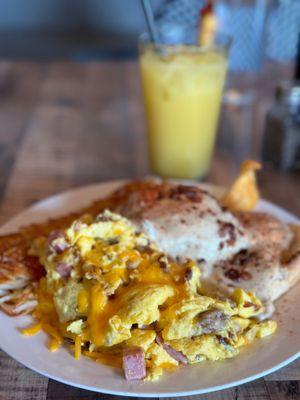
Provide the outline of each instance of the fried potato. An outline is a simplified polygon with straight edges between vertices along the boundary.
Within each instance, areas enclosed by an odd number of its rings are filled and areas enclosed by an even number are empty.
[[[248,211],[252,210],[255,206],[259,199],[259,192],[257,187],[255,171],[261,169],[261,164],[255,161],[251,160],[245,160],[241,166],[240,173],[233,183],[224,196],[221,201],[224,206],[228,208],[232,211]]]

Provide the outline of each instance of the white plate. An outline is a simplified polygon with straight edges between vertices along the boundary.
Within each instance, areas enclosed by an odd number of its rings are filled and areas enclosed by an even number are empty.
[[[23,336],[18,332],[18,328],[28,325],[31,321],[31,317],[10,318],[0,312],[0,341],[2,349],[13,358],[36,372],[61,382],[78,387],[100,392],[127,396],[150,397],[172,397],[205,393],[227,388],[251,381],[268,374],[286,365],[300,356],[300,313],[295,311],[300,295],[300,286],[299,284],[277,302],[278,313],[275,315],[279,325],[278,330],[272,337],[260,340],[242,351],[236,358],[220,362],[206,362],[197,365],[182,367],[172,373],[166,373],[159,381],[152,383],[139,382],[135,383],[125,381],[120,371],[94,362],[87,358],[83,357],[77,362],[64,347],[55,353],[50,353],[45,345],[46,337],[44,333],[28,338]],[[72,190],[39,202],[23,212],[4,225],[0,230],[1,234],[17,230],[19,226],[38,221],[61,214],[65,214],[88,204],[92,201],[106,195],[118,186],[121,182],[109,182]],[[299,222],[295,217],[282,209],[265,201],[260,201],[258,209],[275,215],[285,222]]]

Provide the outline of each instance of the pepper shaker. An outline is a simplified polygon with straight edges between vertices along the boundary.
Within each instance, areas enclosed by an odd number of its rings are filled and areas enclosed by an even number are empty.
[[[295,79],[291,81],[282,81],[276,90],[275,97],[276,101],[273,107],[269,111],[266,116],[265,133],[263,143],[263,155],[262,153],[263,162],[268,166],[283,171],[300,169],[300,36],[299,34],[298,48],[295,69]]]
[[[285,81],[280,84],[276,91],[276,101],[274,105],[267,114],[266,121],[265,134],[263,144],[263,161],[266,165],[278,170],[286,171],[300,169],[300,82],[293,81],[289,82]]]

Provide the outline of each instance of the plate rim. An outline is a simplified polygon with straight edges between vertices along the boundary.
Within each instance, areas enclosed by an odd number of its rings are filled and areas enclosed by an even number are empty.
[[[125,397],[154,398],[158,396],[159,398],[191,396],[201,394],[211,393],[236,387],[256,380],[275,372],[296,360],[300,357],[300,350],[299,352],[273,367],[269,369],[242,379],[225,384],[206,388],[187,391],[175,392],[156,392],[158,393],[150,392],[139,392],[123,391],[121,392],[112,390],[102,389],[68,381],[61,378],[45,372],[42,372],[26,363],[20,361],[1,348],[2,351],[4,352],[16,361],[27,368],[49,379],[74,387],[97,393],[107,394]]]
[[[257,373],[241,379],[232,381],[225,384],[212,386],[207,388],[176,392],[148,392],[118,391],[103,389],[65,380],[65,379],[58,376],[47,373],[32,366],[30,362],[24,361],[19,358],[12,355],[7,350],[3,350],[0,344],[1,349],[12,358],[24,366],[41,375],[67,385],[94,392],[121,396],[125,396],[149,398],[159,396],[160,398],[171,397],[178,397],[209,393],[234,387],[256,380],[272,373],[286,366],[300,357],[300,350],[286,359],[272,367]],[[11,232],[8,228],[15,223],[13,222],[29,212],[32,212],[39,207],[43,207],[44,203],[56,201],[60,198],[70,195],[73,195],[77,192],[84,192],[88,190],[99,189],[104,186],[118,186],[128,181],[128,179],[112,180],[75,187],[50,196],[42,199],[32,204],[15,215],[0,226],[0,235]],[[260,199],[259,203],[264,206],[271,207],[276,212],[281,212],[288,218],[299,223],[299,219],[293,214],[281,207],[267,200]],[[220,186],[208,183],[203,184],[207,187],[222,189]],[[86,206],[95,200],[88,198]],[[57,216],[66,215],[64,211],[62,214],[58,213]],[[196,182],[196,184],[203,186],[202,182]],[[74,211],[85,205],[74,208]],[[38,218],[36,222],[41,222]],[[73,208],[69,209],[72,213]],[[23,225],[18,224],[20,228]],[[97,198],[102,198],[101,195]]]

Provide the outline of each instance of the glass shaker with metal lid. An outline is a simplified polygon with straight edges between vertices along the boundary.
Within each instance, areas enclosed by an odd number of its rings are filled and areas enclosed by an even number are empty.
[[[283,81],[278,87],[276,91],[276,102],[267,114],[266,119],[265,133],[263,143],[263,161],[265,165],[283,171],[300,169],[300,81]]]

